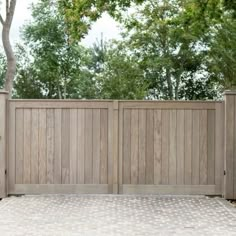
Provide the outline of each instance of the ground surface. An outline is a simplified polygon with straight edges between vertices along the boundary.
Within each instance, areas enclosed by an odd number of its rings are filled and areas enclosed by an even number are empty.
[[[32,236],[36,235],[45,236],[61,235],[65,236],[76,235],[86,236],[115,235],[129,236],[136,235],[149,235],[147,236],[167,235],[236,235],[236,209],[227,202],[218,198],[169,196],[111,196],[107,195],[97,196],[59,195],[55,196],[39,196],[11,197],[0,202],[0,236],[11,235],[15,236],[22,235],[28,235]]]

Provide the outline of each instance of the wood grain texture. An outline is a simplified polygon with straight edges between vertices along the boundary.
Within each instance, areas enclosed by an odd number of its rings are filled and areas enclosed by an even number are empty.
[[[200,152],[200,184],[203,185],[207,184],[207,111],[205,110],[201,110],[200,113]]]
[[[192,184],[195,185],[199,185],[200,183],[200,152],[199,154],[200,148],[200,111],[198,110],[194,110],[193,113],[193,149],[192,156],[193,154],[192,165]]]
[[[47,170],[46,151],[46,128],[47,130],[46,123],[46,109],[39,109],[39,184],[46,184],[46,174]]]
[[[99,184],[100,182],[100,144],[100,139],[101,135],[100,128],[101,124],[100,113],[100,109],[94,109],[93,112],[93,184]]]
[[[139,109],[139,145],[138,143],[139,149],[139,164],[138,179],[139,184],[145,184],[146,180],[146,142],[146,110],[144,109]]]
[[[184,131],[185,119],[184,110],[177,110],[177,154],[176,152],[177,158],[177,184],[179,185],[183,185],[184,183],[184,163],[185,151],[184,153],[185,147]]]
[[[54,109],[47,109],[47,146],[46,150],[47,156],[47,184],[53,184],[54,182],[54,178],[53,180],[54,174]]]
[[[138,184],[138,161],[139,157],[138,146],[139,135],[138,130],[139,125],[138,114],[138,109],[133,109],[131,112],[131,184]]]
[[[77,133],[78,129],[77,126],[78,122],[77,115],[77,109],[70,109],[70,153],[69,151],[70,159],[70,184],[76,184],[77,182],[77,164]]]
[[[63,109],[62,112],[62,140],[61,153],[62,163],[61,161],[62,167],[62,184],[69,184],[70,182],[70,141],[70,109]]]
[[[38,184],[39,182],[39,155],[38,157],[39,149],[39,110],[37,109],[33,109],[32,112],[32,128],[31,147],[31,184]],[[18,148],[20,148],[19,146]]]
[[[77,177],[78,181],[76,182],[79,184],[83,184],[85,183],[84,179],[85,173],[84,174],[85,158],[85,109],[78,109],[78,138],[77,149],[78,161],[77,172],[78,170]]]
[[[162,179],[161,183],[164,185],[169,184],[169,137],[170,131],[169,133],[170,127],[170,110],[162,110],[162,160],[161,179]]]
[[[147,121],[146,125],[147,129],[146,138],[146,179],[145,183],[148,184],[154,184],[154,114],[153,110],[149,109],[147,111]]]
[[[24,162],[24,121],[24,113],[23,109],[16,109],[16,130],[15,134],[16,144],[16,154],[15,158],[16,166],[16,171],[15,175],[16,179],[15,178],[16,184],[23,184],[23,180]]]
[[[26,184],[30,184],[31,182],[31,109],[24,109],[24,135],[23,133],[24,141],[24,162],[23,166],[24,170],[23,175],[23,183]]]
[[[172,110],[170,113],[170,128],[169,133],[170,131],[169,148],[169,184],[173,185],[176,184],[177,184],[177,122],[177,117],[176,110]]]
[[[154,184],[157,185],[161,183],[161,157],[162,153],[161,149],[162,143],[162,138],[161,140],[162,135],[161,130],[162,132],[161,126],[162,128],[162,122],[161,118],[162,114],[161,115],[161,110],[155,110],[154,113]]]
[[[106,109],[101,109],[101,121],[100,119],[101,125],[100,123],[101,129],[101,134],[100,151],[100,183],[103,184],[108,184],[108,110]]]
[[[85,136],[85,184],[92,184],[93,182],[93,113],[92,109],[86,109],[85,112],[85,131],[86,129]]]
[[[208,118],[207,125],[207,165],[207,170],[208,184],[211,185],[215,184],[215,111],[213,110],[208,110],[207,113],[207,120]]]
[[[124,124],[123,133],[124,131],[123,143],[124,147],[123,148],[123,183],[126,184],[130,184],[131,182],[131,110],[129,109],[125,109],[124,112]]]
[[[54,184],[61,184],[62,182],[62,173],[61,160],[62,156],[61,152],[62,140],[62,110],[60,109],[55,109],[54,114],[55,122],[54,120],[55,125],[54,130],[54,138],[55,136],[54,145]]]
[[[185,160],[184,164],[185,168],[184,173],[185,171],[185,183],[186,185],[190,185],[192,182],[192,110],[185,110],[185,127],[184,131],[185,141],[185,152],[184,157],[185,155]]]

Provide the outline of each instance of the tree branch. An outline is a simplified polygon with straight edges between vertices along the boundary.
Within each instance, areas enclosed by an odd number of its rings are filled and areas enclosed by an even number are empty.
[[[0,21],[2,25],[4,25],[4,21],[1,14],[0,15]]]
[[[9,0],[6,0],[6,16],[8,14],[9,10]]]

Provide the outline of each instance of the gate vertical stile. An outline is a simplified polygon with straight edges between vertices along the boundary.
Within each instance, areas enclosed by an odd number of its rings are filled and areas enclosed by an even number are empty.
[[[0,198],[3,198],[7,196],[6,177],[7,164],[6,159],[6,144],[7,146],[6,139],[6,135],[7,133],[6,126],[7,128],[6,124],[7,118],[6,120],[7,112],[7,104],[8,92],[4,91],[0,91]]]

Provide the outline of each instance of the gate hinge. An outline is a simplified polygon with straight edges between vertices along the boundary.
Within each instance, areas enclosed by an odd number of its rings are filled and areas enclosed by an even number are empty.
[[[224,169],[224,175],[226,175],[226,171]]]

